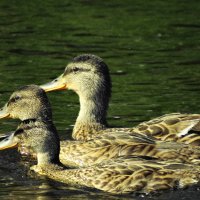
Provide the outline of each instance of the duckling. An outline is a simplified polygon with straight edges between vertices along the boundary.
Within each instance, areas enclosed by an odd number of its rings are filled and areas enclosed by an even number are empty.
[[[69,169],[60,162],[59,156],[60,148],[58,135],[51,119],[46,115],[51,115],[50,109],[47,113],[44,105],[40,112],[44,112],[41,117],[37,115],[37,111],[33,113],[35,118],[26,118],[19,126],[16,131],[12,132],[8,137],[3,137],[0,143],[0,150],[3,149],[8,148],[16,144],[24,144],[28,147],[31,148],[36,155],[38,163],[30,168],[40,175],[44,175],[53,180],[79,187],[93,188],[114,194],[124,194],[136,192],[147,193],[168,189],[180,187],[180,188],[189,186],[199,182],[200,174],[200,167],[197,165],[185,164],[175,161],[159,161],[149,156],[138,157],[136,156],[124,156],[104,161],[98,164],[76,169]],[[26,93],[33,94],[32,98],[34,102],[36,98],[36,94],[40,96],[45,95],[44,91],[34,86],[27,86],[20,89],[20,93],[16,93],[11,97],[9,104],[13,104],[12,109],[17,101],[24,101],[24,108],[25,107],[32,109],[33,103],[27,104],[25,102],[28,100],[23,100],[22,94]],[[21,97],[16,100],[11,100],[12,98],[16,97],[16,94]],[[13,113],[18,113],[13,109]],[[42,98],[46,103],[46,99]],[[38,106],[36,104],[36,111]],[[37,102],[41,102],[39,99]]]
[[[190,146],[171,142],[164,142],[155,140],[152,136],[149,136],[140,132],[136,132],[127,133],[122,131],[114,132],[109,131],[108,133],[104,133],[88,141],[61,141],[60,160],[66,165],[76,167],[80,167],[92,165],[121,156],[129,155],[148,156],[156,158],[160,160],[176,160],[187,163],[199,163],[200,153],[200,149],[197,147],[192,149]],[[17,118],[22,121],[18,128],[20,131],[20,127],[31,122],[37,122],[38,128],[35,126],[35,132],[40,131],[47,126],[52,132],[56,132],[56,129],[53,123],[51,107],[46,94],[39,86],[33,85],[29,85],[20,88],[12,94],[9,100],[1,110],[2,115],[13,118]],[[12,142],[13,132],[7,135],[7,143],[4,142],[5,146],[10,146],[14,143],[15,147],[15,142]],[[19,148],[22,152],[25,147],[32,155],[30,147],[20,143]],[[199,123],[199,120],[194,120],[189,122],[193,124]],[[41,126],[40,123],[45,124]]]
[[[78,94],[80,102],[80,110],[72,133],[73,139],[85,141],[104,133],[111,131],[137,132],[141,132],[145,134],[152,135],[159,140],[168,141],[175,141],[187,144],[196,145],[200,145],[200,135],[194,132],[200,132],[200,123],[193,123],[193,120],[200,120],[200,114],[187,114],[173,113],[156,118],[148,122],[144,122],[133,128],[115,128],[111,129],[107,128],[107,123],[106,118],[109,100],[111,95],[111,80],[108,67],[104,61],[98,56],[88,54],[84,54],[74,58],[66,67],[63,74],[51,82],[40,86],[47,92],[62,89],[67,89],[75,91]]]

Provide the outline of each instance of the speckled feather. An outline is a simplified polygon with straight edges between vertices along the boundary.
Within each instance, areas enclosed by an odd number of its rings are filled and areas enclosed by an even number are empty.
[[[98,165],[90,167],[78,169],[67,170],[58,168],[53,165],[48,167],[44,166],[36,166],[33,168],[38,174],[45,175],[54,180],[73,185],[81,187],[85,187],[94,188],[107,192],[115,194],[123,194],[136,192],[147,193],[163,190],[175,188],[183,188],[199,182],[200,170],[198,166],[195,166],[177,163],[173,163],[161,162],[134,157],[122,157],[120,158],[111,160],[107,162],[102,163]]]
[[[166,141],[174,141],[187,144],[198,146],[200,146],[200,125],[199,121],[200,119],[200,115],[198,114],[189,114],[171,113],[173,114],[168,114],[140,124],[137,126],[129,130],[130,132],[134,131],[135,132],[139,132],[143,134],[150,135],[154,137],[159,140]]]
[[[156,158],[160,160],[176,160],[185,163],[200,163],[200,148],[182,144],[178,144],[174,142],[169,142],[157,141],[151,137],[144,135],[136,133],[129,133],[129,134],[122,132],[108,132],[110,133],[105,133],[97,137],[92,140],[86,142],[78,141],[62,141],[61,144],[60,158],[63,163],[70,166],[87,166],[97,164],[109,159],[119,157],[117,156],[132,155],[147,156]]]
[[[96,127],[88,125],[89,126],[80,127],[80,130],[76,132],[76,139],[86,141],[96,137],[99,135],[106,133],[113,132],[119,132],[129,133],[134,132],[145,135],[152,136],[157,139],[163,141],[174,141],[195,146],[200,146],[200,114],[186,114],[176,113],[173,113],[155,118],[149,121],[143,122],[135,127],[129,128],[114,128]]]

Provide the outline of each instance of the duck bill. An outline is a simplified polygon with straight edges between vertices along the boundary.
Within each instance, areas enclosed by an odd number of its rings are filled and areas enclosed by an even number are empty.
[[[12,148],[16,148],[18,145],[17,141],[16,141],[14,136],[15,134],[15,132],[12,132],[8,134],[0,137],[0,150],[2,150]]]
[[[48,83],[41,85],[39,86],[44,90],[46,91],[44,92],[47,92],[59,90],[63,90],[67,89],[67,85],[66,84],[62,82],[62,74],[61,76]]]
[[[0,110],[0,118],[9,118],[10,115],[8,111],[7,110],[7,104],[2,108]]]

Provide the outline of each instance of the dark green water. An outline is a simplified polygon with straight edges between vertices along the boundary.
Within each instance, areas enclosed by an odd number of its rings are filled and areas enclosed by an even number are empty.
[[[82,53],[91,53],[102,57],[110,67],[113,84],[113,93],[108,116],[110,126],[130,127],[142,121],[171,112],[200,113],[199,95],[200,87],[200,60],[199,56],[200,48],[200,2],[196,0],[186,1],[171,0],[167,1],[157,0],[152,1],[136,0],[110,0],[106,1],[98,0],[79,0],[73,1],[65,0],[35,0],[31,1],[23,0],[0,0],[0,106],[4,105],[11,93],[20,86],[33,83],[41,85],[62,73],[67,62],[73,57]],[[0,199],[94,199],[118,199],[120,198],[96,192],[91,192],[73,188],[48,181],[40,178],[27,175],[28,162],[20,160],[19,156],[13,151],[0,152]],[[55,123],[62,136],[71,130],[79,109],[78,97],[72,91],[52,93],[48,95],[52,103]],[[199,199],[200,193],[197,187],[182,191],[172,191],[164,193],[160,196],[148,197],[150,199]],[[1,133],[13,130],[17,127],[18,120],[0,120]],[[143,197],[134,197],[139,200]]]

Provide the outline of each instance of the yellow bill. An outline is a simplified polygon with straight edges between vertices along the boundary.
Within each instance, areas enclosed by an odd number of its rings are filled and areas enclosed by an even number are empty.
[[[67,85],[62,81],[62,75],[52,81],[48,83],[41,85],[40,86],[44,91],[45,89],[45,92],[53,91],[58,90],[63,90],[67,89]]]
[[[9,118],[9,114],[10,115],[7,110],[7,104],[2,108],[0,110],[0,118]]]
[[[10,148],[14,148],[18,146],[18,142],[16,140],[14,136],[15,136],[15,132],[9,132],[11,133],[6,134],[8,135],[0,136],[0,150],[2,150]]]

